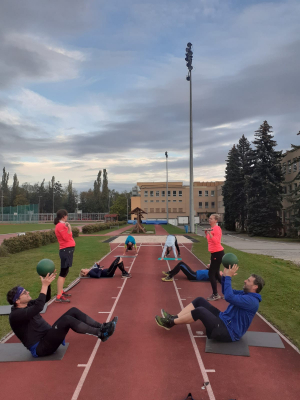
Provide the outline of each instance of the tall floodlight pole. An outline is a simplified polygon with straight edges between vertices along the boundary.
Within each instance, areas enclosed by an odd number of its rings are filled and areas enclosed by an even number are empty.
[[[167,225],[168,223],[169,218],[169,214],[168,210],[169,208],[168,205],[168,154],[166,150],[165,154],[166,158],[166,198],[167,220]]]
[[[40,198],[43,196],[38,196],[39,198],[39,203],[38,216],[38,222],[40,218]]]
[[[186,56],[185,61],[187,62],[186,65],[188,69],[188,74],[186,80],[190,82],[190,232],[194,234],[194,208],[193,185],[193,137],[192,114],[192,70],[193,68],[192,63],[193,53],[192,49],[192,45],[189,41],[186,48]]]

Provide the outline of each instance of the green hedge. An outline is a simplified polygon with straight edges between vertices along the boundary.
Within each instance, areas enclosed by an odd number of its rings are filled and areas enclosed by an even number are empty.
[[[20,236],[7,239],[5,239],[0,247],[0,257],[8,256],[8,253],[11,254],[19,253],[20,252],[31,249],[36,248],[57,242],[57,239],[54,230],[49,231],[31,232],[26,232],[25,235]],[[79,237],[79,228],[72,228],[73,237]]]
[[[127,224],[127,221],[120,221],[116,222],[100,223],[95,224],[85,225],[82,228],[82,233],[87,234],[109,229],[112,226],[118,226]]]

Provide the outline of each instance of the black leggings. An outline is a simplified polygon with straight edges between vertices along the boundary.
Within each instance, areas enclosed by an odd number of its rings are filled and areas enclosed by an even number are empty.
[[[199,297],[192,301],[192,305],[196,308],[190,312],[194,320],[201,320],[205,327],[207,336],[210,339],[214,339],[218,341],[227,342],[231,342],[232,340],[225,324],[219,317],[220,310],[213,306],[207,301],[203,297]]]
[[[181,271],[186,275],[187,279],[192,280],[196,280],[196,272],[191,269],[187,264],[181,261],[169,272],[169,276],[172,277],[174,276]]]
[[[222,260],[223,255],[224,257],[224,250],[221,251],[212,253],[211,254],[211,259],[209,271],[209,278],[212,288],[214,296],[218,294],[217,287],[217,281],[221,284],[220,267]]]
[[[73,307],[64,314],[56,321],[45,335],[40,341],[36,349],[36,354],[41,357],[53,354],[62,343],[66,336],[70,328],[74,331],[81,334],[87,334],[91,335],[98,336],[102,324],[94,320],[90,317],[78,309]]]
[[[106,270],[106,276],[109,277],[114,276],[114,274],[117,268],[119,268],[123,274],[123,272],[125,272],[123,261],[121,263],[120,261],[120,257],[117,257],[113,262],[110,267]]]

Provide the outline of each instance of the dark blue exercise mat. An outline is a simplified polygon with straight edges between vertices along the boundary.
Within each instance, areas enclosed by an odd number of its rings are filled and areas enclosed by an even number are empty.
[[[206,338],[206,343],[205,352],[208,353],[222,354],[226,355],[243,356],[250,356],[249,350],[249,346],[244,338],[242,338],[238,341],[234,342],[221,342]]]
[[[55,353],[49,356],[45,357],[36,357],[38,358],[33,357],[30,351],[21,343],[5,343],[0,345],[0,362],[17,362],[40,361],[47,361],[62,360],[67,350],[69,343],[64,346],[61,345],[56,351]]]
[[[247,331],[243,338],[249,346],[259,347],[274,348],[285,348],[285,347],[280,337],[277,333],[273,332],[261,332]]]
[[[13,306],[9,305],[3,305],[5,306],[0,306],[0,315],[9,315],[11,312],[11,307]],[[45,313],[47,308],[47,304],[46,303],[43,309],[40,313],[41,314]]]

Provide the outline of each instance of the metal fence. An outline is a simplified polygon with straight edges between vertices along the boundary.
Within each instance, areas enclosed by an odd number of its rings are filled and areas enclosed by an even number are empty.
[[[0,222],[7,223],[30,223],[49,222],[53,222],[57,214],[47,213],[35,213],[31,210],[27,211],[27,213],[21,213],[17,212],[9,213],[1,213],[1,206],[0,209]],[[92,221],[104,221],[104,216],[109,213],[68,213],[68,221],[81,221],[85,222]]]

